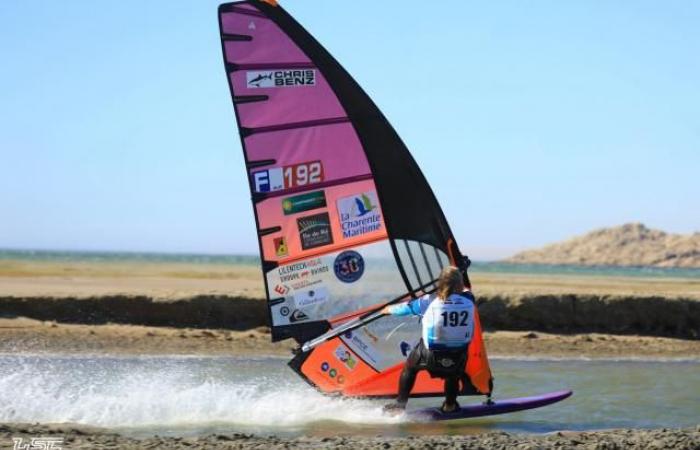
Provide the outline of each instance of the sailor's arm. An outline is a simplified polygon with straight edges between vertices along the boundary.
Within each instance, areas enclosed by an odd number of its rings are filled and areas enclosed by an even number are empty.
[[[380,311],[384,314],[400,316],[417,315],[422,315],[421,300],[420,298],[385,307]]]

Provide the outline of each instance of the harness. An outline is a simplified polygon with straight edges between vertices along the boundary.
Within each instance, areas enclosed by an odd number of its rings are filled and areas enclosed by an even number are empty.
[[[426,360],[425,368],[433,378],[451,378],[457,376],[467,376],[464,372],[467,360],[467,349],[451,350],[431,350],[426,348]]]

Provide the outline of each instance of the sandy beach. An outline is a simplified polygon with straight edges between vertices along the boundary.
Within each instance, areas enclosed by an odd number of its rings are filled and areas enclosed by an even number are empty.
[[[119,294],[146,295],[165,300],[191,297],[195,295],[220,295],[264,298],[264,289],[262,276],[259,266],[247,265],[137,262],[132,261],[120,262],[47,261],[0,259],[0,296],[51,297],[70,297],[81,298]],[[476,296],[576,295],[654,296],[671,299],[684,298],[700,300],[700,279],[582,276],[472,272],[470,276]]]

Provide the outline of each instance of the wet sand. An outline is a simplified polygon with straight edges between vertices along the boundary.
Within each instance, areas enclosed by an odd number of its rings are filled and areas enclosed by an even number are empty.
[[[241,331],[232,330],[137,326],[127,325],[75,325],[21,318],[9,319],[0,319],[0,353],[11,353],[146,354],[215,355],[290,355],[296,344],[291,340],[274,343],[270,342],[269,328],[264,326]],[[506,357],[553,358],[639,358],[700,359],[700,341],[646,336],[625,336],[595,333],[564,335],[527,331],[497,331],[484,333],[487,350],[490,356]]]
[[[700,448],[700,428],[645,430],[614,430],[583,432],[562,431],[544,435],[511,434],[503,432],[491,432],[477,435],[389,437],[381,436],[372,437],[348,436],[281,438],[277,437],[264,437],[238,433],[212,435],[193,438],[165,437],[151,437],[139,439],[123,436],[103,429],[68,425],[53,425],[6,424],[0,426],[0,443],[12,445],[12,438],[51,437],[62,439],[64,448],[80,449],[135,448],[212,449],[278,449],[301,448],[324,449],[395,449],[399,450],[420,449],[507,449],[514,448],[524,450],[547,449],[598,449],[602,450],[633,449],[687,450]]]

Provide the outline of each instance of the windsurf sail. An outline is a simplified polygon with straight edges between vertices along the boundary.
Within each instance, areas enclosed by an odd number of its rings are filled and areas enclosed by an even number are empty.
[[[273,341],[294,338],[302,347],[289,366],[320,391],[358,397],[396,396],[400,371],[407,355],[420,338],[420,326],[416,318],[384,316],[377,312],[388,303],[408,300],[434,291],[436,280],[443,266],[462,262],[462,255],[435,196],[405,145],[374,103],[337,61],[275,1],[250,0],[220,5],[219,20],[224,61],[246,164],[257,228]],[[491,375],[477,314],[475,318],[475,336],[470,346],[463,394],[490,394]],[[442,381],[420,374],[412,395],[442,395]]]

